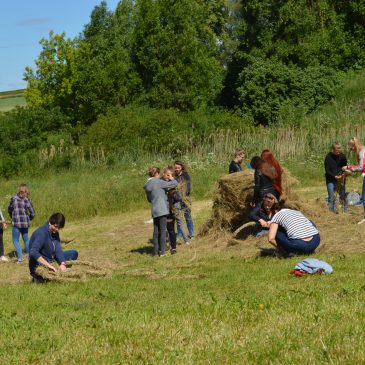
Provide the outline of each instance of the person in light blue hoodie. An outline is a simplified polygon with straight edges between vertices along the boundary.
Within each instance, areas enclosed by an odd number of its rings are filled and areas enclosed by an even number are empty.
[[[162,180],[160,174],[160,169],[157,167],[151,167],[149,170],[149,178],[144,187],[147,199],[151,205],[151,212],[153,220],[154,229],[153,233],[154,255],[155,256],[165,257],[166,237],[167,217],[169,214],[169,205],[168,198],[166,193],[168,189],[177,187],[177,181],[171,176],[169,177],[169,181]]]

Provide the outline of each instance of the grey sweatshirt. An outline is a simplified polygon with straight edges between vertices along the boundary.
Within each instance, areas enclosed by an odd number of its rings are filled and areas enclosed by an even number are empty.
[[[155,178],[150,178],[143,187],[146,193],[147,199],[151,204],[151,213],[153,218],[155,218],[169,214],[169,207],[167,195],[166,190],[170,188],[175,188],[177,185],[177,180],[167,181]]]

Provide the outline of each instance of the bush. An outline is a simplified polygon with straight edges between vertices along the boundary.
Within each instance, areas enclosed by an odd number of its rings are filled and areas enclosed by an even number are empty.
[[[249,128],[253,125],[250,118],[221,109],[217,109],[209,112],[205,109],[182,113],[172,109],[155,109],[143,107],[127,107],[110,110],[105,116],[99,117],[97,121],[92,125],[81,139],[81,144],[87,147],[92,146],[104,146],[108,152],[123,151],[137,156],[143,151],[158,153],[167,153],[174,157],[183,154],[186,149],[192,146],[206,141],[206,137],[220,129],[226,129],[241,130]]]
[[[240,87],[238,87],[240,106],[243,112],[247,114],[251,113],[255,122],[266,125],[285,118],[288,108],[300,108],[303,113],[308,113],[314,110],[319,106],[327,102],[334,97],[340,82],[339,73],[325,66],[310,66],[304,69],[298,67],[293,65],[289,66],[275,59],[256,59],[240,73],[239,80]]]

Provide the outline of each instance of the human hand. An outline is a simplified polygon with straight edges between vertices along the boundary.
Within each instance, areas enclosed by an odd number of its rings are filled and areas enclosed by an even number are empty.
[[[335,178],[337,181],[341,181],[342,180],[343,181],[345,176],[346,175],[343,174],[335,176]]]
[[[50,265],[49,267],[48,265],[48,268],[50,271],[57,272],[57,270],[54,266]]]
[[[59,270],[63,272],[67,271],[67,267],[66,267],[65,263],[61,263],[59,267],[61,269]]]
[[[261,227],[266,228],[268,227],[268,223],[263,219],[260,219],[259,222],[261,226]]]

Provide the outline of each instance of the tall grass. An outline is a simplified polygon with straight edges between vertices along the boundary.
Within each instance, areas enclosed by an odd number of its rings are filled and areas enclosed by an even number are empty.
[[[133,151],[119,151],[109,152],[101,146],[93,147],[75,146],[65,147],[62,143],[58,146],[50,146],[39,151],[37,165],[41,168],[49,168],[54,164],[58,167],[87,167],[119,165],[129,166],[157,164],[161,161],[170,161],[177,158],[181,158],[186,161],[191,168],[203,168],[210,165],[225,165],[230,159],[233,152],[236,148],[241,147],[245,149],[247,158],[260,154],[263,149],[267,148],[271,149],[279,160],[284,161],[294,160],[299,161],[307,161],[311,163],[322,163],[324,156],[330,149],[333,142],[338,141],[342,143],[346,152],[347,141],[354,136],[365,142],[365,122],[356,124],[348,123],[338,127],[325,127],[319,124],[308,127],[281,126],[273,127],[259,127],[246,130],[220,130],[205,136],[200,143],[187,136],[185,143],[186,148],[178,152],[171,152],[167,149],[162,151],[148,151],[133,145]],[[350,157],[355,160],[355,155]]]

